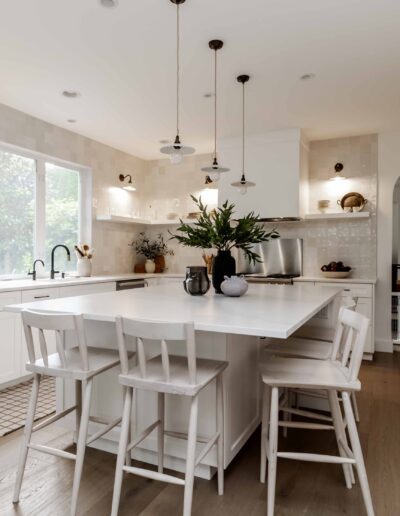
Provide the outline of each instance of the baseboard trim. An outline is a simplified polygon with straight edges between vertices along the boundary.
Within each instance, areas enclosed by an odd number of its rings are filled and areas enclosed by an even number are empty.
[[[381,352],[392,353],[393,353],[393,343],[391,339],[375,339],[375,351]]]

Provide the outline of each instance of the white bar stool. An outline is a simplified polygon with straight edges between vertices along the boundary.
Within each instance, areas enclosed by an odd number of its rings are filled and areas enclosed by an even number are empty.
[[[335,332],[335,328],[323,328],[304,326],[297,331],[294,336],[289,338],[282,342],[282,339],[272,339],[264,346],[262,361],[268,360],[268,355],[274,355],[283,357],[300,358],[304,358],[318,360],[328,360],[332,357],[333,343]],[[341,301],[341,307],[355,311],[357,307],[358,298],[344,297]],[[355,392],[351,392],[351,397],[356,421],[359,422],[359,411]],[[312,396],[316,397],[326,399],[326,394],[322,392],[314,392]],[[289,400],[289,396],[286,392],[286,404]],[[296,394],[304,394],[297,390]],[[309,412],[310,417],[312,412]]]
[[[21,313],[28,351],[29,361],[26,365],[26,369],[34,375],[23,440],[21,448],[16,481],[13,499],[13,503],[18,503],[29,449],[31,449],[60,457],[75,460],[75,466],[70,514],[76,516],[79,490],[86,446],[102,436],[120,423],[122,417],[110,422],[100,418],[92,418],[97,423],[106,425],[88,439],[87,435],[90,416],[90,406],[93,381],[93,377],[120,364],[118,350],[102,349],[88,346],[85,336],[83,315],[79,314],[46,314],[25,310]],[[56,377],[75,381],[76,404],[69,408],[33,426],[41,376],[44,375]],[[75,454],[47,446],[31,443],[32,433],[62,418],[76,409],[77,450]],[[53,354],[48,354],[44,330],[55,332],[57,352]],[[79,345],[70,349],[65,349],[65,331],[73,331]],[[38,329],[41,358],[36,358],[33,337],[32,328]]]
[[[262,364],[261,374],[264,385],[261,448],[261,481],[265,482],[265,465],[268,457],[268,516],[274,515],[277,457],[298,460],[342,464],[347,487],[352,487],[352,464],[356,467],[368,516],[374,516],[374,511],[363,456],[350,398],[350,394],[361,389],[358,376],[369,325],[369,321],[365,316],[341,307],[339,314],[339,327],[335,334],[331,359],[326,361],[278,357],[271,357],[270,361]],[[286,421],[279,421],[279,388],[311,390],[322,389],[328,392],[329,399],[340,456],[285,452],[278,452],[278,427],[287,425]],[[340,411],[338,392],[341,392],[351,447],[347,443],[347,439]],[[317,425],[302,423],[292,423],[291,427],[297,425],[303,428],[312,428]]]
[[[118,512],[122,482],[124,472],[132,473],[143,477],[184,486],[184,501],[183,516],[190,516],[191,512],[195,468],[216,444],[217,448],[218,494],[223,495],[224,469],[224,452],[223,437],[224,433],[223,374],[228,362],[196,358],[195,335],[193,323],[154,323],[117,317],[116,322],[122,373],[119,377],[119,381],[125,388],[122,424],[116,469],[111,516],[117,516]],[[158,393],[158,419],[128,443],[133,393],[137,388]],[[208,440],[197,437],[198,394],[215,379],[217,402],[216,411],[216,434]],[[188,435],[164,430],[165,394],[187,396],[191,398]],[[158,432],[158,472],[142,468],[124,465],[124,457],[156,428]],[[164,461],[164,435],[169,435],[173,437],[187,439],[187,451],[185,480],[163,473]],[[136,336],[137,346],[138,365],[129,371],[125,336]],[[146,358],[146,343],[144,339],[161,341],[161,354],[149,359]],[[167,341],[181,341],[185,343],[186,356],[169,355]],[[204,443],[204,447],[196,458],[196,441]]]

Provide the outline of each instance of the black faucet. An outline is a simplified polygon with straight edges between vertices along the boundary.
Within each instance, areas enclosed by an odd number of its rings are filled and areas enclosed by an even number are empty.
[[[59,271],[54,270],[54,258],[55,250],[60,247],[64,248],[66,250],[68,262],[71,258],[69,249],[68,248],[68,247],[62,244],[57,244],[59,245],[54,246],[51,253],[51,271],[50,275],[51,279],[54,279],[55,278],[55,274],[59,272]]]
[[[28,275],[32,275],[32,280],[35,281],[36,279],[36,263],[39,262],[41,263],[44,268],[45,265],[42,259],[36,259],[33,264],[33,272],[28,271]]]

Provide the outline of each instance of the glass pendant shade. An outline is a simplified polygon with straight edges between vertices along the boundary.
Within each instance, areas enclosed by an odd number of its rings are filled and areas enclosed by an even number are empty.
[[[201,168],[201,171],[206,173],[208,178],[213,182],[218,182],[220,178],[220,174],[224,173],[229,171],[229,168],[219,166],[217,158],[217,51],[223,47],[223,42],[220,40],[211,40],[209,43],[209,48],[214,50],[215,54],[214,67],[214,143],[213,162],[211,166]]]
[[[241,75],[237,77],[237,81],[243,85],[242,94],[242,175],[240,181],[234,182],[230,184],[237,189],[241,195],[245,195],[249,187],[257,186],[254,182],[248,181],[246,179],[244,169],[245,171],[245,83],[249,81],[250,77],[247,75]]]
[[[170,0],[174,5],[175,3],[177,9],[176,38],[177,43],[176,50],[176,77],[177,75],[176,84],[176,137],[174,143],[170,145],[162,147],[160,150],[161,153],[169,155],[171,164],[177,164],[181,163],[184,156],[195,153],[195,149],[192,147],[181,145],[179,127],[180,89],[180,24],[179,11],[180,5],[186,1],[184,0]]]

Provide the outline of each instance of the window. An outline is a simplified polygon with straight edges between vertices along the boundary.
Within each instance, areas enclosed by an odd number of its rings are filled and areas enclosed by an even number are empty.
[[[51,249],[57,244],[65,244],[71,250],[71,261],[67,261],[66,253],[59,249],[55,256],[55,270],[65,271],[76,270],[76,258],[73,249],[75,244],[82,241],[90,242],[90,209],[85,205],[90,204],[89,190],[90,180],[90,171],[81,167],[53,160],[44,156],[0,146],[0,276],[25,276],[35,259],[40,258],[45,261],[46,270],[50,270]]]

